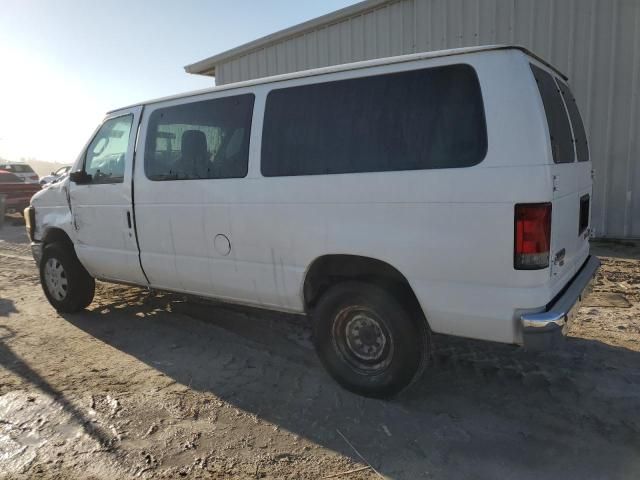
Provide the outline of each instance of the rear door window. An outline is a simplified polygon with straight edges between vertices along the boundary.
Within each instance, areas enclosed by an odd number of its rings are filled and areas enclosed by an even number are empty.
[[[561,91],[563,97],[565,101],[573,129],[573,140],[576,147],[577,160],[580,162],[584,162],[589,160],[588,140],[582,119],[578,109],[576,101],[567,84],[558,80],[557,83]]]
[[[150,117],[145,152],[145,172],[148,178],[154,181],[241,178],[246,176],[248,169],[249,146],[254,102],[254,94],[245,94],[236,96],[193,102],[154,110]]]
[[[575,158],[571,128],[560,90],[552,75],[534,65],[530,65],[537,84],[543,103],[549,130],[553,159],[555,163],[570,163],[574,162]]]

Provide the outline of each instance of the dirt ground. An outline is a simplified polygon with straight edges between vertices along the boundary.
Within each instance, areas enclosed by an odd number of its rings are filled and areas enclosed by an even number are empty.
[[[373,478],[414,479],[640,479],[640,248],[631,244],[596,244],[593,249],[604,261],[595,289],[573,324],[565,350],[541,354],[526,353],[517,347],[437,337],[433,366],[415,387],[389,402],[360,398],[339,388],[322,369],[312,349],[309,325],[304,318],[191,300],[129,287],[99,284],[96,299],[85,313],[60,316],[48,305],[41,290],[22,226],[5,225],[0,232],[0,478],[82,478],[103,479],[130,478],[301,479],[314,478],[365,479]]]

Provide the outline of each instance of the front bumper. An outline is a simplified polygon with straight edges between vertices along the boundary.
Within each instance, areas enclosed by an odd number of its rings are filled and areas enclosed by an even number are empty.
[[[543,312],[522,314],[521,321],[524,347],[528,350],[536,351],[549,349],[557,346],[563,341],[568,325],[577,312],[582,301],[589,292],[594,277],[600,265],[598,258],[591,255],[577,274],[569,283],[562,294]]]
[[[43,243],[41,242],[33,241],[30,243],[32,255],[37,265],[39,266],[42,258],[43,248]]]

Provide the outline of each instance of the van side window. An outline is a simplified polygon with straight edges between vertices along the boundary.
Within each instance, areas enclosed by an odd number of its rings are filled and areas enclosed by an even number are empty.
[[[249,143],[254,101],[254,94],[246,94],[237,96],[188,103],[154,110],[150,117],[145,150],[145,173],[150,180],[180,180],[238,178],[246,176],[248,167]]]
[[[573,140],[576,147],[577,160],[580,162],[584,162],[589,160],[588,140],[582,119],[578,109],[576,101],[572,93],[567,84],[557,79],[556,80],[566,104],[573,130]]]
[[[133,116],[129,114],[120,117],[112,118],[104,122],[86,150],[84,167],[86,172],[92,176],[92,183],[122,183],[124,179],[125,160],[130,138]]]
[[[487,135],[481,91],[475,71],[471,66],[462,64],[273,90],[267,96],[262,142],[261,172],[265,176],[288,176],[469,167],[482,162],[487,150]]]
[[[571,129],[567,112],[564,106],[560,91],[552,75],[530,63],[531,69],[537,84],[543,103],[549,130],[553,159],[555,163],[571,163],[575,160]]]

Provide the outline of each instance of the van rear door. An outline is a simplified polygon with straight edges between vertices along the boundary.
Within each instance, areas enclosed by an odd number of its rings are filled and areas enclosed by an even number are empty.
[[[531,68],[539,89],[549,129],[552,158],[551,172],[553,189],[550,256],[550,272],[554,283],[560,288],[577,272],[587,258],[589,251],[590,217],[592,194],[592,182],[591,165],[585,129],[574,98],[568,86],[563,80],[547,71],[532,64]]]

